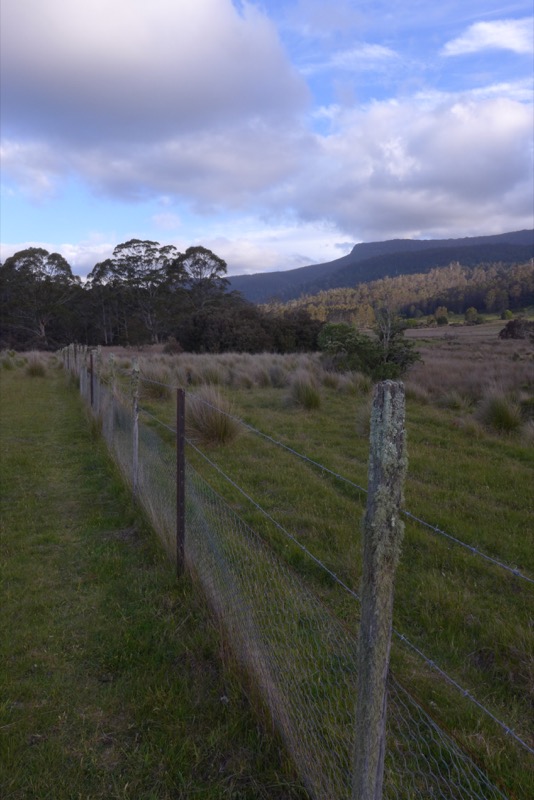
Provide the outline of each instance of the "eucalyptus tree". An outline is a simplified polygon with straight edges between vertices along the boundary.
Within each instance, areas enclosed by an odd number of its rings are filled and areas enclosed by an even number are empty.
[[[72,320],[69,310],[74,298],[81,290],[79,278],[73,275],[71,268],[65,258],[58,253],[50,253],[45,249],[32,247],[20,251],[9,257],[0,268],[0,292],[2,307],[2,341],[16,347],[24,347],[47,348],[63,344],[72,336]]]
[[[192,246],[177,258],[177,266],[184,279],[184,283],[189,292],[190,301],[195,310],[203,309],[207,305],[221,300],[227,289],[229,282],[225,277],[227,270],[227,265],[225,261],[210,250],[201,246]]]
[[[164,329],[168,308],[168,290],[180,285],[180,270],[175,266],[180,254],[173,245],[162,246],[156,241],[133,239],[116,246],[111,257],[95,265],[88,277],[88,283],[97,301],[101,323],[101,331],[105,342],[110,344],[117,339],[127,342],[143,338],[146,330],[153,344],[159,342]]]

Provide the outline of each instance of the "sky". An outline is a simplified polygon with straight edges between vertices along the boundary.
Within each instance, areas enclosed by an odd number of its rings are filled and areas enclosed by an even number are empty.
[[[202,244],[227,261],[229,275],[289,269],[339,258],[359,242],[404,238],[434,239],[493,234],[534,227],[533,96],[534,59],[532,1],[517,0],[307,0],[2,0],[0,14],[1,137],[0,258],[32,245],[63,254],[76,274],[85,277],[96,263],[110,256],[115,245],[137,237],[180,248]]]

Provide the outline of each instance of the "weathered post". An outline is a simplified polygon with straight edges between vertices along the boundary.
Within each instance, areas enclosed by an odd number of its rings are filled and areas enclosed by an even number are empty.
[[[115,357],[112,352],[109,356],[110,386],[110,402],[108,412],[109,417],[108,432],[108,445],[114,452],[114,434],[115,412],[116,379],[116,368]]]
[[[185,393],[184,389],[177,388],[177,397],[176,436],[176,553],[177,575],[182,575],[184,570],[185,552]]]
[[[91,409],[94,405],[94,350],[90,350],[90,399]]]
[[[96,349],[95,362],[95,400],[96,412],[100,417],[101,413],[102,387],[101,383],[102,373],[102,349],[99,344]]]
[[[363,523],[363,570],[358,662],[358,676],[354,763],[353,800],[382,800],[385,747],[387,686],[392,627],[394,576],[399,559],[404,527],[400,515],[407,462],[405,435],[405,405],[404,386],[401,382],[383,381],[375,387],[371,420],[367,507]]]
[[[133,414],[132,437],[132,484],[134,499],[137,495],[138,491],[139,431],[139,367],[137,359],[132,366],[132,410]]]

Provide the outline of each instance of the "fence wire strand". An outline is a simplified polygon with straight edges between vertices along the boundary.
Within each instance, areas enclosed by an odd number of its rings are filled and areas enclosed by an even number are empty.
[[[351,792],[352,758],[357,681],[357,634],[348,630],[259,536],[188,462],[186,466],[186,561],[192,573],[197,576],[210,605],[223,627],[231,652],[278,728],[312,798],[319,800],[349,800]],[[506,800],[506,796],[448,733],[442,729],[391,674],[388,683],[387,739],[384,796],[388,800],[424,800],[428,798],[484,800]],[[153,428],[139,423],[138,497],[170,555],[174,552],[176,515],[176,461],[173,448],[164,442]],[[104,386],[82,365],[78,367],[80,392],[102,423],[103,435],[124,476],[131,482],[132,473],[134,410],[109,385]],[[357,599],[357,595],[289,533],[290,538]],[[175,432],[144,408],[140,411],[169,431]]]
[[[214,406],[199,395],[198,400],[219,413],[233,420],[251,432],[263,438],[279,448],[283,449],[301,460],[310,464],[325,473],[366,494],[368,490],[353,481],[298,451],[263,432],[236,416]],[[472,554],[478,556],[492,564],[507,571],[517,577],[534,585],[534,579],[525,575],[519,570],[493,557],[488,555],[478,548],[467,543],[419,517],[404,509],[400,512],[406,517],[424,528],[444,537],[455,544],[466,549]]]
[[[295,544],[312,560],[352,597],[360,602],[360,596],[343,581],[337,575],[266,511],[235,482],[212,460],[189,440],[186,440],[188,444],[216,471],[246,499],[287,538]],[[534,750],[505,723],[500,720],[471,694],[471,692],[463,687],[434,661],[412,643],[404,634],[393,628],[394,635],[410,649],[414,652],[429,666],[438,673],[452,686],[473,703],[495,723],[503,730],[505,734],[515,739],[517,743],[530,753],[534,754]]]

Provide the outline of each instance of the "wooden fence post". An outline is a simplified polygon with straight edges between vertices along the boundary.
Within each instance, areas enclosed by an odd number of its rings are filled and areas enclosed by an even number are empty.
[[[139,453],[139,365],[137,359],[132,366],[132,407],[133,415],[132,438],[132,485],[134,498],[137,497],[138,489]]]
[[[109,446],[112,451],[114,451],[114,437],[115,415],[116,378],[116,365],[114,353],[110,353],[108,361],[110,373],[110,408],[108,409],[109,419],[108,431],[109,441]]]
[[[407,462],[405,435],[405,407],[404,386],[401,382],[383,381],[375,387],[371,420],[367,507],[363,523],[363,567],[361,613],[358,659],[358,690],[356,712],[353,787],[353,800],[381,800],[383,780],[385,748],[387,687],[392,625],[394,578],[399,558],[404,527],[400,515]]]
[[[93,348],[90,352],[90,403],[92,409],[94,405],[94,359],[94,352]]]
[[[183,574],[185,563],[185,393],[184,389],[177,388],[177,397],[176,436],[176,547],[176,555],[177,573],[179,576]]]

